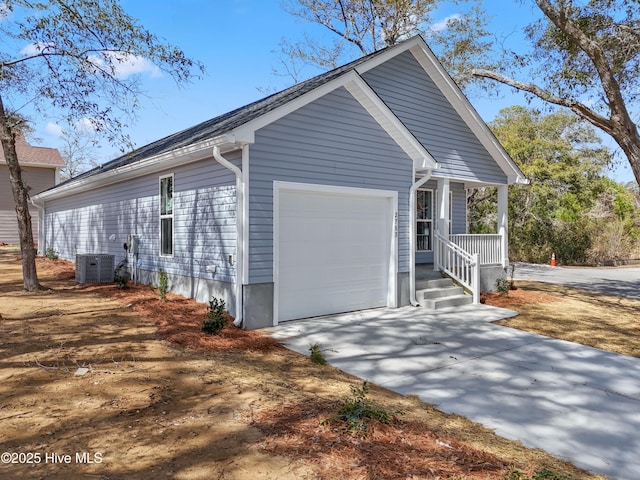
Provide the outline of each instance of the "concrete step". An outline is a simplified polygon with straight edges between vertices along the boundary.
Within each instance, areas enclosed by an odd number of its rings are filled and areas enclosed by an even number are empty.
[[[454,286],[451,281],[448,286],[438,287],[433,288],[421,289],[416,291],[416,297],[419,302],[425,300],[448,297],[464,294],[464,289],[459,286]]]
[[[453,282],[451,278],[440,278],[436,279],[416,279],[416,290],[431,289],[438,288],[442,288],[446,287],[453,286]]]
[[[472,304],[473,300],[471,296],[463,294],[445,297],[432,299],[426,299],[420,302],[421,306],[433,310],[440,310],[440,309],[453,307]]]

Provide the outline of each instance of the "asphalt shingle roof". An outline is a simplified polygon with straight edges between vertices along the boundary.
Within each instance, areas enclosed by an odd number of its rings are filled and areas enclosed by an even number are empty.
[[[363,63],[387,50],[383,49],[358,59],[345,65],[297,84],[279,92],[229,112],[158,140],[119,157],[91,170],[83,173],[59,185],[80,179],[89,177],[127,165],[132,164],[138,161],[226,133],[259,117],[309,92],[322,85],[351,71]]]
[[[50,166],[53,168],[65,166],[65,164],[58,150],[54,148],[30,146],[22,135],[18,135],[16,138],[16,152],[20,164],[24,166],[34,165],[41,166]],[[0,163],[6,163],[3,150],[0,147]]]

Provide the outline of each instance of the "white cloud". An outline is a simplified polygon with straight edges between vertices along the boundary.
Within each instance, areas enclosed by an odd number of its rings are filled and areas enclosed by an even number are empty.
[[[33,43],[29,44],[23,48],[20,52],[22,54],[28,56],[36,55],[42,52],[55,48],[55,44],[50,42],[51,43]]]
[[[90,56],[89,61],[96,66],[100,68],[111,68],[115,77],[123,79],[135,74],[150,73],[152,77],[160,77],[161,73],[160,69],[148,60],[142,57],[121,52],[105,52],[99,55],[94,55]]]
[[[94,118],[84,117],[79,120],[75,123],[74,128],[77,132],[84,133],[93,133],[97,131],[105,126],[104,121]]]
[[[430,26],[430,30],[435,32],[439,32],[444,30],[447,29],[450,21],[455,21],[460,19],[462,15],[458,14],[453,14],[437,22]]]
[[[57,124],[50,122],[46,125],[45,129],[46,133],[52,135],[59,137],[63,135],[63,129]]]
[[[2,21],[6,19],[9,15],[9,9],[6,3],[7,2],[0,2],[0,21]]]

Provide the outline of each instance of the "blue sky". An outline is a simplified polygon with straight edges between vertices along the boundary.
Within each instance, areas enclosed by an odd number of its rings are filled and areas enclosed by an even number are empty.
[[[291,84],[291,78],[280,77],[272,73],[281,60],[279,43],[284,38],[294,42],[307,32],[317,38],[332,38],[324,29],[303,22],[287,13],[282,6],[283,0],[155,0],[151,2],[139,0],[121,0],[124,9],[151,31],[183,49],[187,55],[203,63],[207,71],[203,78],[180,88],[169,77],[158,75],[151,66],[140,66],[146,96],[142,98],[137,120],[128,133],[138,147],[256,100]],[[503,32],[513,32],[509,40],[516,42],[522,26],[530,21],[533,10],[516,2],[500,0],[487,0],[484,6],[493,18],[492,29]],[[524,96],[505,90],[501,98],[483,98],[477,95],[470,99],[485,121],[491,121],[501,108],[525,103]],[[36,133],[43,145],[60,147],[53,119],[39,118],[36,127]],[[632,180],[630,167],[624,168],[625,160],[622,167],[613,172],[612,176],[619,181]],[[119,154],[117,150],[104,147],[97,151],[102,163]],[[448,9],[435,16],[441,19],[455,13],[455,9]],[[309,70],[308,76],[319,73]]]

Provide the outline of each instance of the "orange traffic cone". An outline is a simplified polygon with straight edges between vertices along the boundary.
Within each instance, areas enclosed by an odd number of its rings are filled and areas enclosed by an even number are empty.
[[[555,253],[552,253],[550,265],[553,267],[557,266],[556,265],[556,262]]]

